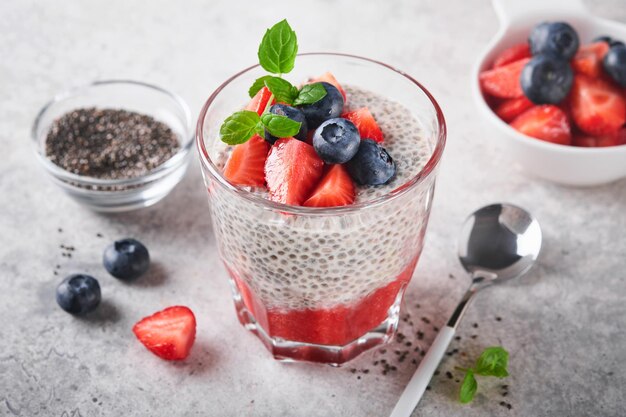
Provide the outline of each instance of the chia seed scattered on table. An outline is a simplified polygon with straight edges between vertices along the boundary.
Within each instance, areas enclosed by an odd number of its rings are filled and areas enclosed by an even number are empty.
[[[45,148],[47,158],[60,167],[75,174],[103,179],[124,179],[136,177],[146,174],[172,157],[178,150],[180,145],[176,135],[167,125],[154,119],[150,116],[124,110],[112,109],[83,108],[71,111],[54,121],[46,138]]]

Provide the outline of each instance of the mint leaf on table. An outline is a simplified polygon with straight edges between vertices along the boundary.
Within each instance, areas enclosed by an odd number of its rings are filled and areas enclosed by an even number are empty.
[[[478,359],[474,369],[476,374],[484,376],[495,376],[501,378],[508,376],[507,368],[509,353],[501,347],[490,347],[485,349]]]
[[[293,103],[296,106],[312,104],[320,100],[326,96],[327,92],[323,85],[319,83],[314,83],[312,84],[308,84],[303,86],[298,93],[298,94]]]
[[[290,106],[294,101],[298,95],[298,89],[294,86],[288,81],[278,77],[269,77],[264,80],[265,84],[274,96],[276,102],[289,104]]]
[[[477,382],[474,376],[474,372],[470,369],[469,369],[466,374],[464,378],[461,386],[459,399],[461,403],[468,403],[472,401],[477,390]]]
[[[282,20],[266,31],[258,50],[258,54],[260,65],[267,71],[274,74],[284,74],[290,72],[294,66],[298,48],[296,35],[286,20]]]
[[[248,92],[250,97],[253,98],[265,85],[265,81],[270,78],[273,78],[273,76],[268,75],[259,78],[255,81],[251,87],[250,87]]]
[[[256,112],[244,110],[233,113],[227,118],[220,127],[220,135],[222,141],[230,145],[235,145],[243,143],[249,139],[256,133],[260,134],[263,133],[263,127],[260,116]]]
[[[285,116],[266,113],[261,116],[262,123],[269,132],[272,135],[280,138],[291,137],[295,135],[300,131],[301,123],[293,120]]]

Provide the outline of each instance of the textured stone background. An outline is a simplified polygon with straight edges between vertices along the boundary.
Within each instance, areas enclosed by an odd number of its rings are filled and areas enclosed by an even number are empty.
[[[433,326],[442,326],[468,282],[455,258],[455,238],[462,220],[471,210],[492,201],[509,201],[530,209],[541,220],[546,244],[539,265],[522,281],[490,290],[476,300],[460,330],[461,339],[454,347],[472,356],[485,346],[502,343],[511,353],[508,397],[500,397],[502,381],[480,381],[480,393],[470,406],[456,403],[457,382],[444,376],[457,364],[468,364],[461,353],[445,360],[415,416],[626,416],[626,181],[591,189],[564,188],[527,177],[509,164],[471,103],[468,72],[478,52],[497,30],[497,19],[488,0],[357,1],[261,2],[212,1],[110,1],[16,1],[0,3],[0,320],[0,416],[46,416],[213,415],[226,416],[382,416],[388,414],[415,367],[413,353],[386,376],[371,363],[384,357],[391,361],[400,345],[365,355],[342,370],[310,365],[285,365],[273,361],[259,343],[239,326],[233,313],[225,273],[217,259],[199,170],[195,160],[182,184],[158,206],[128,214],[111,216],[97,215],[72,202],[42,175],[30,148],[29,129],[36,112],[55,92],[96,79],[129,78],[153,82],[180,93],[196,112],[210,92],[235,71],[254,62],[257,43],[264,29],[286,15],[298,32],[302,51],[336,50],[374,57],[406,70],[429,87],[442,104],[449,123],[449,144],[444,158],[426,248],[406,299],[413,326],[403,322],[402,329],[414,346],[426,348],[434,336]],[[166,363],[148,354],[129,332],[133,323],[144,315],[176,302],[189,305],[198,316],[198,339],[190,358],[181,364]],[[134,285],[124,285],[107,276],[99,261],[104,246],[112,239],[133,235],[147,244],[156,263],[148,278]],[[105,301],[96,315],[78,320],[62,312],[54,302],[54,289],[61,276],[81,270],[99,277]],[[587,4],[595,14],[626,22],[625,0],[595,0]],[[60,243],[77,247],[71,260],[61,256]],[[503,399],[514,406],[510,411],[498,404]],[[60,276],[53,276],[54,265],[61,264]],[[426,334],[420,342],[414,336],[418,329]],[[351,368],[371,370],[367,374],[350,372]]]

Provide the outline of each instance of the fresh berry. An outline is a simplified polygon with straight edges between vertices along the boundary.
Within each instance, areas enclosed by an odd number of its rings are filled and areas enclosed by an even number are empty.
[[[360,185],[381,185],[386,183],[395,175],[396,169],[395,163],[391,157],[383,147],[372,139],[363,139],[360,143],[359,149],[355,156],[345,165],[351,177]]]
[[[530,47],[529,47],[528,43],[521,43],[512,46],[504,50],[496,57],[494,61],[493,68],[501,67],[509,64],[518,60],[531,57]]]
[[[504,66],[485,71],[480,74],[479,79],[482,91],[493,96],[501,98],[514,98],[521,97],[523,93],[520,82],[521,73],[524,67],[530,60],[530,58],[526,58],[514,62]]]
[[[613,39],[609,36],[603,35],[605,36],[599,36],[593,39],[592,43],[602,42],[607,43],[605,44],[610,45],[613,41]]]
[[[563,100],[569,93],[573,80],[573,72],[568,62],[562,59],[549,55],[537,55],[530,60],[523,69],[520,79],[521,86],[524,93],[528,99],[536,104],[557,104]]]
[[[602,61],[609,49],[608,43],[601,41],[590,44],[581,46],[571,62],[571,66],[575,73],[589,76],[595,78],[600,76],[602,72]]]
[[[105,249],[103,256],[103,263],[106,270],[115,277],[124,281],[131,281],[136,279],[148,271],[150,263],[150,257],[147,248],[140,242],[134,239],[127,238],[116,241]]]
[[[498,104],[494,108],[494,112],[504,121],[508,123],[514,119],[525,111],[534,106],[534,104],[524,96],[518,98],[508,99]]]
[[[626,101],[618,88],[600,79],[595,79],[581,75],[576,75],[574,81],[569,99],[572,117],[576,125],[584,132],[591,135],[601,135],[616,132],[626,121]]]
[[[331,166],[327,173],[323,177],[308,199],[303,204],[304,206],[315,207],[330,207],[350,205],[354,202],[355,196],[355,188],[351,178],[346,170],[342,165],[337,164]]]
[[[548,54],[568,60],[574,56],[579,46],[579,38],[577,32],[568,24],[564,22],[544,22],[534,27],[529,36],[529,44],[532,55],[544,54]]]
[[[331,72],[327,72],[322,75],[321,76],[311,80],[310,82],[326,82],[336,87],[343,97],[344,101],[344,105],[348,103],[347,96],[345,91]]]
[[[301,123],[300,131],[293,137],[302,141],[306,141],[308,129],[305,117],[301,110],[284,104],[275,104],[270,107],[269,112],[273,114],[285,116],[294,121]],[[269,143],[273,144],[278,138],[270,134],[266,128],[265,133],[265,138]]]
[[[326,82],[321,82],[327,93],[323,98],[313,104],[305,105],[300,107],[306,118],[308,129],[316,129],[322,122],[329,119],[339,117],[342,112],[344,104],[344,99],[338,89],[331,84]]]
[[[573,136],[572,143],[574,146],[583,147],[604,147],[617,146],[626,144],[626,127],[614,133],[604,135],[594,136],[588,135],[584,133],[578,133]]]
[[[552,105],[541,105],[533,107],[520,115],[510,124],[513,128],[526,135],[538,139],[558,144],[567,145],[571,144],[571,129],[566,115],[559,107]]]
[[[361,138],[356,127],[351,121],[341,118],[334,118],[323,122],[315,131],[313,138],[313,147],[323,161],[330,164],[339,164],[347,162],[355,155],[358,150]]]
[[[374,140],[379,143],[382,143],[384,139],[383,133],[377,123],[373,116],[367,107],[364,107],[350,112],[344,113],[341,117],[351,121],[357,128],[362,139],[363,138],[369,138]]]
[[[265,175],[264,170],[266,158],[270,148],[270,144],[258,135],[255,135],[246,142],[235,146],[226,164],[223,175],[231,184],[242,186],[263,187],[265,184]]]
[[[324,162],[320,158],[311,145],[293,138],[284,138],[278,140],[271,149],[265,164],[265,174],[270,200],[290,205],[301,205],[315,187],[323,173]]]
[[[604,57],[603,64],[606,71],[611,77],[611,78],[621,86],[626,88],[626,45],[612,45]]]
[[[266,87],[262,87],[257,93],[251,100],[244,110],[247,110],[257,112],[260,116],[264,112],[272,95],[271,91]],[[273,99],[272,105],[275,101]]]
[[[178,360],[185,359],[188,355],[195,340],[196,332],[196,320],[194,314],[189,308],[182,306],[174,306],[167,308],[141,320],[134,325],[132,329],[138,340],[149,350],[156,355],[166,360]]]
[[[56,300],[59,306],[67,312],[76,315],[82,315],[93,311],[99,304],[101,300],[101,290],[98,281],[94,278],[90,276],[81,274],[76,274],[67,277],[59,284],[56,290]]]

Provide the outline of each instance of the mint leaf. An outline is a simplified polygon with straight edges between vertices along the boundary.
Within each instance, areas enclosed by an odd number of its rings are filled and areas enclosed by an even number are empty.
[[[472,401],[477,390],[477,382],[474,376],[474,372],[470,369],[467,371],[462,383],[460,390],[459,398],[460,402],[465,404]]]
[[[277,77],[270,77],[265,80],[265,84],[274,96],[277,102],[281,103],[285,103],[291,105],[298,94],[298,89],[291,84],[287,81],[281,78]]]
[[[313,83],[304,85],[299,92],[293,103],[296,106],[312,104],[320,100],[326,96],[327,92],[323,85],[319,83]]]
[[[250,97],[253,98],[265,85],[265,83],[266,79],[273,78],[272,76],[268,75],[264,76],[257,79],[250,88],[248,92]]]
[[[296,34],[285,19],[266,31],[258,50],[258,56],[260,64],[266,71],[276,74],[282,74],[290,72],[293,69],[298,49]]]
[[[261,116],[261,120],[263,124],[272,135],[280,138],[291,137],[295,135],[299,132],[301,124],[285,116],[266,113]]]
[[[503,347],[490,347],[485,349],[478,359],[474,369],[476,374],[486,376],[494,376],[501,378],[508,376],[508,372],[507,370],[509,354]]]
[[[233,114],[224,121],[220,128],[220,135],[222,141],[230,145],[235,145],[243,143],[249,139],[256,133],[263,132],[263,128],[260,117],[256,112],[244,110],[233,113]]]

